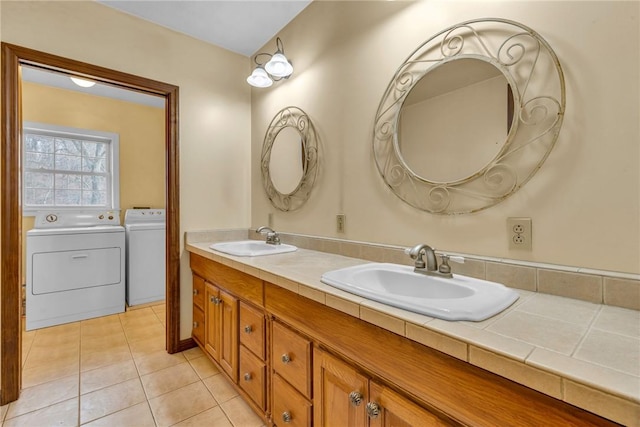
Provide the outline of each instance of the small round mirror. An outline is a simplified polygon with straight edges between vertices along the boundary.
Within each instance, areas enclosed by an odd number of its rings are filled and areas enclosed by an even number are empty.
[[[282,211],[289,211],[297,209],[304,204],[309,197],[317,175],[318,153],[318,144],[315,129],[306,113],[297,107],[287,107],[278,112],[269,125],[264,140],[261,161],[261,167],[263,183],[266,193],[273,206]]]
[[[295,128],[289,127],[285,127],[277,134],[272,147],[269,168],[271,179],[275,188],[282,194],[290,194],[297,188],[303,176],[305,158],[303,146],[300,133]]]

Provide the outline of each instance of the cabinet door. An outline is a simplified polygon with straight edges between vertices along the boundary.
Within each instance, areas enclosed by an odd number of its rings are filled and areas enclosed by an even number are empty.
[[[393,391],[372,381],[370,384],[370,398],[366,406],[366,411],[369,418],[370,427],[420,427],[443,426],[450,426],[455,424],[448,423],[444,420]]]
[[[224,371],[237,383],[238,377],[238,299],[220,289],[219,293],[221,302],[219,305],[220,313],[220,336],[221,342],[219,356],[219,362]]]
[[[314,349],[314,374],[313,378],[314,392],[314,425],[330,427],[336,426],[353,427],[364,427],[368,424],[365,410],[368,399],[368,379],[356,371],[353,367],[321,350]]]
[[[211,284],[206,282],[205,295],[206,293],[205,306],[205,350],[211,355],[214,360],[218,361],[220,360],[221,338],[221,313],[220,306],[221,302],[219,289]]]

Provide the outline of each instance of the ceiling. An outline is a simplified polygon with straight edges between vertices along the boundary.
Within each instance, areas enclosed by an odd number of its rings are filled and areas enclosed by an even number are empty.
[[[309,4],[312,0],[201,0],[197,1],[187,0],[98,0],[99,3],[162,26],[246,56],[251,56],[270,40],[300,12]],[[23,80],[45,85],[162,108],[165,101],[163,97],[158,97],[99,83],[90,88],[83,88],[73,84],[66,74],[48,71],[25,66],[22,73]]]
[[[99,3],[162,26],[232,51],[248,57],[254,54],[271,39],[310,3],[312,0],[202,0],[198,1],[186,0],[98,0]]]

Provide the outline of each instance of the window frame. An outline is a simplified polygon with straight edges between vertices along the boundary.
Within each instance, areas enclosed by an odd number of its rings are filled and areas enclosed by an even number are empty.
[[[25,176],[27,172],[26,163],[25,134],[36,134],[56,137],[78,139],[85,141],[92,141],[108,144],[108,163],[109,169],[107,183],[107,205],[96,206],[78,205],[74,206],[46,205],[28,205],[23,202],[22,210],[24,216],[34,216],[38,211],[49,210],[61,211],[70,210],[99,211],[104,210],[120,210],[119,165],[119,134],[110,132],[33,122],[24,121],[21,138],[22,158],[23,165],[22,172],[22,181],[21,185],[23,194],[26,194],[26,181]],[[53,174],[57,170],[54,165]]]

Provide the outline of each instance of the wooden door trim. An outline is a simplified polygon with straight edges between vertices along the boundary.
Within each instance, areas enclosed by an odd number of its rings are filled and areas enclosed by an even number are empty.
[[[20,173],[21,129],[20,65],[30,65],[50,70],[64,71],[82,77],[88,77],[99,82],[165,97],[165,149],[167,233],[166,246],[166,346],[168,353],[174,353],[194,345],[192,340],[180,341],[180,298],[179,179],[178,102],[179,90],[177,86],[7,43],[1,43],[2,65],[2,89],[0,117],[1,132],[0,235],[0,249],[2,256],[0,267],[0,385],[0,404],[4,405],[19,398],[21,383],[21,332],[20,306],[21,274],[21,177]]]

